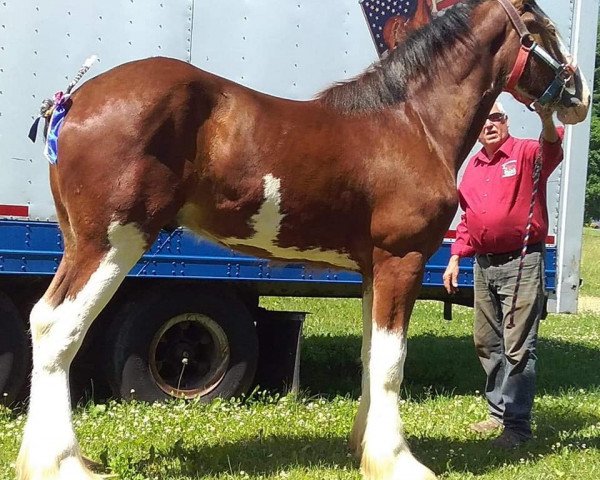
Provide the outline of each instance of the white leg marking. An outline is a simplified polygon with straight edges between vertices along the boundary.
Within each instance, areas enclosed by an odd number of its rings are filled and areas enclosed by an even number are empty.
[[[398,395],[403,376],[404,363],[406,356],[406,338],[403,332],[392,332],[378,327],[373,323],[370,358],[370,385],[371,399],[364,439],[364,450],[361,465],[364,478],[371,480],[398,480],[405,479],[415,480],[436,479],[435,475],[413,457],[404,438],[402,424],[398,408]]]
[[[264,201],[259,210],[250,220],[255,231],[255,235],[247,239],[231,238],[221,240],[233,248],[237,246],[251,246],[263,249],[277,258],[295,260],[306,260],[326,263],[343,268],[354,270],[358,269],[357,264],[345,252],[329,251],[316,248],[301,250],[297,248],[281,248],[276,243],[284,216],[281,212],[281,180],[271,174],[263,176],[263,189]]]
[[[109,226],[108,236],[111,247],[80,292],[74,298],[66,299],[54,309],[43,298],[35,305],[30,317],[33,342],[33,368],[29,412],[17,466],[17,478],[21,480],[85,480],[99,477],[90,473],[82,462],[78,443],[72,425],[68,376],[70,365],[91,323],[110,299],[123,279],[144,251],[146,243],[142,234],[133,224],[121,225],[114,223]]]
[[[365,277],[363,280],[363,288],[362,309],[363,331],[361,351],[362,372],[361,391],[361,396],[357,414],[355,419],[350,437],[349,444],[351,450],[359,459],[362,455],[363,449],[363,439],[366,426],[367,418],[370,402],[370,381],[369,366],[371,342],[372,319],[373,297],[372,281]]]

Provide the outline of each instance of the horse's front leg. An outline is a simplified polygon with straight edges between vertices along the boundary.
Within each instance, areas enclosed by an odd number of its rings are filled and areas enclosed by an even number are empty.
[[[415,480],[436,479],[435,475],[413,457],[404,438],[398,406],[399,389],[403,378],[404,363],[406,356],[406,337],[409,320],[421,283],[425,257],[420,252],[411,252],[399,258],[377,249],[374,253],[373,284],[373,298],[371,344],[369,364],[370,400],[363,443],[363,453],[361,467],[364,477],[370,480]]]
[[[362,316],[363,328],[361,352],[362,373],[361,392],[361,396],[358,410],[349,440],[349,446],[352,452],[359,458],[362,456],[363,439],[366,426],[367,417],[370,403],[370,392],[369,369],[372,323],[373,291],[373,285],[372,278],[365,274],[363,278],[362,295]]]

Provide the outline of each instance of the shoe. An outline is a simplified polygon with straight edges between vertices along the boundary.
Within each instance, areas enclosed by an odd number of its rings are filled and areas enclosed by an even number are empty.
[[[516,448],[532,439],[530,436],[526,436],[514,431],[507,428],[503,430],[503,431],[499,436],[492,440],[491,445],[494,448],[508,450]]]
[[[469,429],[473,432],[481,434],[484,434],[501,429],[503,427],[502,423],[498,420],[492,417],[487,419],[470,425]]]

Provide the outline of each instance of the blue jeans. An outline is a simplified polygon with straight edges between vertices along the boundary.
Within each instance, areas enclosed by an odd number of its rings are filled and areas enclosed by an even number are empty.
[[[500,265],[491,265],[486,256],[477,256],[474,268],[474,308],[475,312],[474,331],[474,340],[477,354],[487,376],[485,391],[491,417],[501,422],[505,427],[527,438],[531,437],[531,414],[535,392],[536,362],[536,347],[539,323],[544,305],[544,252],[531,252],[526,254],[514,318],[515,327],[507,330],[519,263],[519,257]]]

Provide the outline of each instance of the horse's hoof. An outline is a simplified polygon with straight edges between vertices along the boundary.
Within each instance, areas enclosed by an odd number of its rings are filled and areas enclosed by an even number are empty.
[[[85,456],[82,456],[82,461],[84,466],[91,471],[99,475],[104,479],[117,478],[117,474],[112,474],[107,471],[107,467],[102,464],[91,459]]]
[[[365,480],[437,480],[436,475],[429,469],[416,460],[410,451],[402,451],[396,458],[390,457],[386,458],[378,457],[380,458],[363,456],[361,464],[361,472]]]

